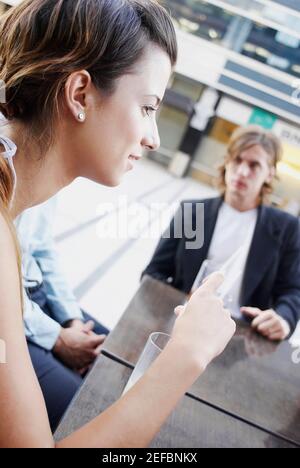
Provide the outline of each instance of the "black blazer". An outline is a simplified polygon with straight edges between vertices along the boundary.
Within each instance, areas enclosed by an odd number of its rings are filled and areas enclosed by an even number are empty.
[[[244,275],[241,300],[243,306],[257,307],[263,310],[272,308],[290,324],[293,332],[300,317],[300,224],[298,219],[282,211],[264,205],[259,207],[258,219]],[[191,242],[184,235],[179,239],[174,237],[174,226],[179,210],[171,222],[170,231],[172,236],[168,239],[162,237],[149,265],[143,273],[165,282],[186,293],[190,292],[201,265],[207,257],[217,220],[219,211],[224,199],[219,197],[205,200],[184,200],[181,205],[188,202],[192,210],[192,215],[188,217],[189,223],[191,219],[195,220],[197,204],[204,203],[204,246],[197,250],[186,249],[186,242]]]

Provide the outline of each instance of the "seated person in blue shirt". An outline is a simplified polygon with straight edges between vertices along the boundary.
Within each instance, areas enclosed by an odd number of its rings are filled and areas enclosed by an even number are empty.
[[[282,152],[281,143],[273,134],[255,126],[250,126],[236,131],[230,141],[225,162],[221,170],[221,180],[222,196],[214,199],[186,201],[182,203],[167,232],[162,238],[150,263],[144,273],[171,284],[189,295],[205,259],[217,270],[222,268],[236,254],[229,276],[240,278],[235,282],[231,295],[230,311],[237,318],[249,317],[252,322],[252,326],[256,331],[272,341],[285,340],[295,329],[300,315],[300,232],[298,219],[284,212],[264,204],[265,196],[272,191],[272,183],[276,175],[276,167]],[[199,206],[204,203],[204,217],[197,216]],[[204,238],[202,245],[197,245],[197,237]]]
[[[28,346],[33,365],[43,392],[52,429],[55,429],[60,419],[76,392],[83,382],[82,375],[96,359],[107,334],[108,330],[93,320],[86,313],[82,312],[60,269],[52,235],[52,229],[57,201],[54,198],[42,205],[25,211],[15,222],[22,250],[22,262],[25,291],[24,292],[24,321]]]

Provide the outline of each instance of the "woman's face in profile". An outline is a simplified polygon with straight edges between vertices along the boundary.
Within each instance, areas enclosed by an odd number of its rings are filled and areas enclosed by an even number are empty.
[[[129,75],[125,75],[118,80],[114,94],[110,97],[100,98],[100,103],[94,105],[87,109],[86,121],[80,129],[80,138],[76,143],[76,176],[83,176],[107,186],[115,186],[119,185],[124,174],[132,169],[137,162],[135,158],[141,158],[144,149],[151,149],[155,150],[159,147],[160,143],[156,120],[156,113],[163,97],[171,74],[171,63],[167,54],[156,46],[149,46],[142,60],[136,65],[135,72]]]

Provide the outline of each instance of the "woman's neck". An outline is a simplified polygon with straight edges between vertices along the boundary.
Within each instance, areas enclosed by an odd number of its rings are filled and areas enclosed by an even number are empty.
[[[14,160],[14,164],[17,176],[17,183],[16,192],[11,211],[12,218],[14,218],[21,214],[24,210],[44,202],[55,195],[59,191],[71,183],[74,179],[72,172],[67,166],[67,154],[62,155],[62,148],[68,146],[64,146],[64,142],[57,138],[61,142],[59,146],[52,145],[49,149],[46,154],[41,154],[41,150],[38,145],[17,136],[25,134],[21,129],[16,127],[8,127],[5,133],[17,146],[18,150]]]

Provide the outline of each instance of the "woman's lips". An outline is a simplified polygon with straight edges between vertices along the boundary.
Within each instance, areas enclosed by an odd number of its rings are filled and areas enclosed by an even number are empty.
[[[128,159],[133,161],[134,160],[138,161],[142,158],[140,157],[142,156],[130,155]]]
[[[134,167],[133,163],[134,161],[138,161],[142,158],[140,156],[132,155],[131,154],[128,158],[128,163],[127,170],[129,171],[133,169]]]

